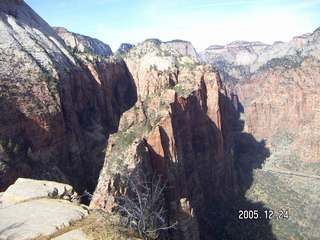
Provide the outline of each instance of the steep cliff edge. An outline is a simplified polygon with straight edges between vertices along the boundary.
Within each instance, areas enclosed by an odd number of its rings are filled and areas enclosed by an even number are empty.
[[[200,239],[199,222],[207,217],[207,210],[211,206],[213,199],[227,199],[238,194],[237,176],[233,159],[234,146],[233,141],[233,124],[235,117],[230,109],[232,105],[222,86],[218,72],[210,65],[203,65],[197,59],[187,56],[181,56],[174,49],[162,48],[158,41],[150,40],[146,41],[132,49],[124,58],[137,86],[137,93],[140,99],[133,108],[128,111],[122,116],[120,124],[120,131],[110,138],[104,166],[100,174],[99,181],[90,205],[93,208],[102,208],[110,212],[116,204],[116,196],[124,193],[119,176],[135,174],[141,171],[154,172],[163,178],[169,187],[165,192],[166,205],[171,223],[178,222],[177,229],[170,234],[173,239]],[[202,238],[207,234],[202,230]]]
[[[102,150],[105,146],[109,133],[117,131],[118,122],[122,113],[133,105],[136,100],[136,92],[134,82],[124,62],[118,61],[106,60],[89,55],[86,61],[84,55],[75,55],[70,52],[65,44],[55,31],[28,6],[22,1],[11,1],[7,0],[1,2],[0,23],[0,32],[3,40],[0,44],[1,58],[0,79],[0,101],[1,114],[0,118],[1,160],[1,189],[5,189],[9,185],[14,182],[17,177],[30,177],[69,182],[78,187],[91,189],[95,187],[99,172],[103,164],[103,155]]]

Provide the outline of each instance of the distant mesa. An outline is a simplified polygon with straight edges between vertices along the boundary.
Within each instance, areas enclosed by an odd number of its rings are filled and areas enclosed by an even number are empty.
[[[176,50],[179,54],[187,56],[197,57],[197,53],[191,42],[182,40],[171,40],[173,41],[164,42],[164,44]]]
[[[284,42],[282,41],[276,41],[273,43],[274,45],[279,44],[284,44]]]
[[[209,46],[206,50],[208,50],[213,49],[211,50],[216,49],[223,49],[224,47],[224,45],[213,45]]]
[[[220,67],[223,66],[230,66],[230,64],[236,66],[247,66],[242,68],[240,75],[243,75],[243,71],[245,71],[247,75],[259,69],[273,59],[278,58],[282,58],[286,56],[292,56],[292,58],[300,58],[300,60],[307,57],[314,57],[319,60],[319,49],[315,47],[319,41],[319,36],[320,28],[318,28],[312,33],[307,33],[299,36],[293,37],[291,41],[287,43],[277,41],[272,44],[266,44],[259,41],[250,42],[241,40],[234,41],[225,45],[212,45],[208,47],[202,57],[204,61],[215,64],[216,66],[221,65],[218,69],[223,73],[225,69]],[[296,55],[301,52],[301,56]]]
[[[144,41],[145,43],[148,42],[158,45],[159,45],[163,42],[161,40],[154,38],[151,38],[147,39]]]
[[[162,45],[175,50],[179,54],[185,56],[198,57],[198,55],[192,43],[188,41],[176,39],[177,40],[174,40],[163,42],[161,40],[153,38],[149,38],[151,39],[147,39],[143,42],[149,42],[159,46]]]

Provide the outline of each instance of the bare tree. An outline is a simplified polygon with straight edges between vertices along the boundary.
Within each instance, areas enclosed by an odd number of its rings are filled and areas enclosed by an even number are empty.
[[[146,239],[156,239],[162,231],[166,231],[174,227],[174,225],[169,226],[165,208],[163,193],[165,188],[165,184],[162,184],[160,179],[155,175],[149,177],[145,174],[137,174],[132,177],[124,176],[123,178],[126,190],[128,190],[126,195],[120,196],[116,198],[119,204],[118,209],[122,216],[121,224],[124,226],[129,227],[138,231],[140,235]]]

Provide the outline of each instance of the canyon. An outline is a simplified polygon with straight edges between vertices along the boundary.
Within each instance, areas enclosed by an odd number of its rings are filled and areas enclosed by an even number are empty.
[[[237,96],[241,104],[240,115],[241,124],[244,131],[250,133],[259,141],[263,140],[270,153],[263,164],[262,168],[254,170],[254,181],[247,193],[247,198],[253,201],[264,202],[266,207],[274,210],[286,208],[293,212],[289,221],[280,222],[276,220],[271,221],[274,231],[279,239],[315,239],[319,236],[313,225],[319,222],[319,216],[311,216],[309,211],[315,211],[319,205],[319,181],[317,177],[319,173],[320,156],[319,135],[320,131],[319,118],[320,103],[319,84],[320,29],[318,28],[312,33],[296,36],[289,43],[279,42],[269,45],[258,42],[234,42],[224,46],[212,46],[207,49],[203,56],[205,60],[214,64],[219,70],[225,86]],[[240,157],[239,162],[243,165],[253,160],[250,155],[245,154],[246,159]]]
[[[272,45],[255,42],[236,41],[224,46],[211,45],[200,58],[190,42],[179,40],[166,42],[156,39],[148,39],[136,45],[125,43],[113,54],[109,46],[99,40],[73,33],[62,27],[52,28],[26,4],[21,0],[5,0],[0,3],[0,32],[3,39],[0,43],[0,185],[0,191],[4,191],[20,177],[55,181],[70,184],[81,194],[86,190],[93,194],[89,207],[93,211],[103,211],[111,216],[119,203],[119,196],[129,195],[130,189],[125,189],[123,176],[156,176],[166,186],[163,195],[167,223],[176,227],[161,233],[159,239],[316,239],[320,237],[317,228],[320,216],[313,214],[319,209],[320,119],[319,77],[320,69],[320,30],[294,38],[288,43],[277,42]],[[289,210],[289,219],[271,219],[239,220],[239,212],[241,210],[258,210],[261,215],[269,211]]]

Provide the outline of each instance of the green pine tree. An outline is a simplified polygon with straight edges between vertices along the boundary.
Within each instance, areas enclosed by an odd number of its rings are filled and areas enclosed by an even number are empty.
[[[14,154],[17,155],[20,153],[20,149],[21,149],[19,144],[16,144],[13,151]]]

